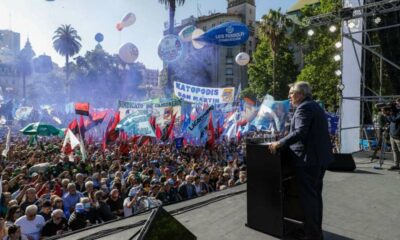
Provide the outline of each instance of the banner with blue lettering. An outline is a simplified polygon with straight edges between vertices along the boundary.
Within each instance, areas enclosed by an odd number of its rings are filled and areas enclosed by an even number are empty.
[[[193,121],[190,123],[186,130],[187,130],[187,133],[194,139],[201,139],[204,134],[205,134],[205,130],[207,129],[210,115],[210,113],[214,108],[215,107],[211,106],[201,114]]]
[[[229,103],[233,102],[234,98],[235,89],[234,87],[220,88],[216,88],[202,87],[175,81],[174,84],[174,92],[176,96],[185,101],[193,103],[201,103],[216,104]]]
[[[260,107],[256,117],[255,118],[252,123],[255,126],[260,130],[268,130],[276,132],[280,132],[284,131],[285,123],[287,120],[290,107],[290,103],[288,100],[280,101],[275,101],[271,96],[267,95],[264,100]]]
[[[200,36],[193,40],[224,46],[236,46],[240,45],[244,43],[248,40],[249,36],[249,31],[248,26],[244,24],[239,22],[228,22],[219,25],[209,30]]]
[[[138,115],[135,113],[133,113],[123,118],[117,126],[117,129],[122,129],[129,135],[137,135],[155,137],[155,134],[153,129],[149,121],[149,115]]]
[[[120,114],[120,118],[123,119],[127,116],[133,113],[140,114],[146,114],[151,113],[152,105],[152,100],[144,101],[125,101],[119,100],[118,102],[118,106]]]

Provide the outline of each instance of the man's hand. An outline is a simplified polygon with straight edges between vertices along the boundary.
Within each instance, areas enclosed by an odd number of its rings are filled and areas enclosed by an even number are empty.
[[[280,147],[280,143],[278,142],[273,142],[269,144],[269,148],[272,154],[275,154]]]

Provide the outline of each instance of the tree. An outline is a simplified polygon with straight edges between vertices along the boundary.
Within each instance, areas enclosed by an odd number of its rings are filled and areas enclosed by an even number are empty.
[[[66,83],[68,89],[69,83],[69,57],[73,56],[79,52],[81,48],[81,43],[80,45],[81,38],[78,34],[76,30],[70,25],[62,25],[54,31],[53,42],[53,46],[54,48],[60,55],[65,56],[66,62],[65,66],[66,74]],[[69,92],[68,95],[69,97]]]
[[[174,34],[174,27],[175,17],[176,5],[181,6],[185,4],[185,0],[159,0],[159,2],[169,8],[169,34]],[[171,93],[172,81],[172,69],[170,65],[171,64],[168,64],[167,69],[167,88]]]
[[[269,46],[271,50],[273,58],[272,84],[272,95],[275,96],[276,72],[276,57],[278,53],[280,44],[285,38],[285,34],[287,33],[287,28],[291,26],[291,20],[287,19],[285,15],[281,13],[279,8],[277,11],[271,9],[268,14],[263,16],[261,20],[260,31],[261,36],[264,34],[269,42]]]
[[[252,57],[252,62],[249,66],[248,70],[249,80],[249,86],[241,92],[241,96],[244,96],[261,99],[267,94],[271,95],[274,91],[272,87],[275,78],[275,99],[286,99],[288,91],[288,84],[294,82],[298,73],[297,67],[294,63],[292,51],[288,47],[288,40],[281,41],[279,46],[277,46],[277,50],[280,53],[274,57],[271,49],[270,42],[266,36],[261,36],[257,48]],[[274,69],[274,60],[276,66]]]
[[[24,47],[20,52],[18,55],[17,59],[18,63],[18,68],[20,73],[22,77],[23,87],[23,98],[26,102],[26,77],[30,76],[32,73],[32,59],[35,55],[35,54],[30,43],[29,39],[28,39]]]

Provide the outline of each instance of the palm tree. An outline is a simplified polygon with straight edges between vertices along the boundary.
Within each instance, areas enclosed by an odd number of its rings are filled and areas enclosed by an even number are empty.
[[[81,37],[78,35],[76,30],[70,25],[66,25],[62,24],[59,28],[58,27],[54,33],[53,40],[53,46],[54,48],[60,55],[65,56],[66,60],[65,68],[66,70],[66,84],[68,90],[69,82],[69,57],[70,57],[76,54],[80,51],[81,47],[81,45],[79,41],[81,41]],[[69,90],[68,92],[68,97],[69,95]]]
[[[174,25],[175,17],[176,5],[181,6],[185,4],[185,0],[159,0],[159,2],[169,8],[169,34],[174,34]],[[170,64],[168,64],[167,69],[167,89],[171,90],[172,85],[171,81],[172,71]]]
[[[262,34],[266,36],[269,42],[272,54],[273,54],[273,70],[272,79],[273,77],[272,86],[272,90],[274,96],[275,94],[275,83],[276,77],[275,62],[279,47],[281,43],[284,39],[287,32],[287,28],[291,25],[291,21],[285,15],[281,13],[279,8],[277,11],[271,9],[268,14],[263,16],[261,22],[260,30]]]

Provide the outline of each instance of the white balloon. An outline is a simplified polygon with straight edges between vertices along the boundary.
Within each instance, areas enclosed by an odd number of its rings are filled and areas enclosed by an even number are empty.
[[[123,17],[122,21],[121,19],[121,25],[122,23],[123,27],[127,27],[134,24],[136,20],[136,18],[135,14],[130,12],[131,13],[129,13]]]
[[[194,48],[199,49],[203,48],[206,44],[206,43],[194,40],[193,39],[194,39],[202,35],[203,33],[204,35],[204,31],[202,29],[198,29],[198,28],[194,30],[192,34],[192,39],[192,43]]]
[[[126,63],[133,63],[137,60],[139,52],[138,53],[138,48],[132,43],[128,42],[121,46],[119,50],[119,55],[120,59]]]
[[[250,60],[250,56],[245,52],[241,52],[236,56],[235,60],[238,65],[243,66],[247,65],[248,64]]]
[[[179,35],[180,39],[184,42],[190,42],[192,39],[192,34],[195,30],[196,29],[195,26],[191,25],[184,27],[179,33]]]

